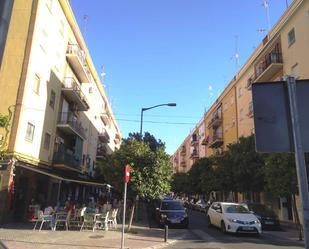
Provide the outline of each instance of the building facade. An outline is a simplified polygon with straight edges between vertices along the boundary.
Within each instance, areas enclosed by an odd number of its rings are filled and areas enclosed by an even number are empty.
[[[240,137],[245,137],[254,133],[252,94],[251,89],[252,83],[275,81],[284,80],[286,76],[293,76],[297,79],[309,79],[309,51],[308,47],[309,41],[309,1],[303,0],[294,0],[289,7],[255,50],[240,70],[236,74],[215,102],[204,115],[205,125],[205,139],[199,146],[199,151],[204,146],[206,151],[205,156],[210,156],[214,154],[219,154],[226,150],[229,144],[237,142]],[[284,220],[290,220],[293,218],[291,206],[291,200],[284,198],[280,198],[280,200],[272,204],[273,208],[277,210],[280,218]],[[272,201],[268,198],[267,193],[263,193],[263,202]],[[242,195],[238,200],[242,201]],[[180,149],[183,145],[181,145],[176,152]],[[190,134],[186,139],[190,139]]]
[[[0,88],[2,92],[0,100],[0,114],[9,116],[10,123],[9,127],[0,129],[1,149],[7,151],[8,155],[1,161],[0,176],[0,222],[11,216],[23,218],[30,202],[36,202],[42,205],[51,202],[55,204],[69,198],[79,201],[98,192],[98,187],[104,187],[104,183],[97,183],[93,181],[95,164],[99,160],[104,160],[105,155],[112,152],[121,145],[121,133],[113,115],[112,110],[81,33],[68,0],[14,0],[11,17],[8,27],[7,37],[4,47],[3,58],[0,70]]]

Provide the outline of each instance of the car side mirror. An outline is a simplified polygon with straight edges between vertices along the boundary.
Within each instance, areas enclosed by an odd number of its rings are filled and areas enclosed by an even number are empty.
[[[254,211],[250,210],[252,211],[248,211],[252,214],[254,214]]]

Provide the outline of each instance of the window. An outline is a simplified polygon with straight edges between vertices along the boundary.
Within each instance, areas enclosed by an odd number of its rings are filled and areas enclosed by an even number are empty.
[[[240,98],[243,94],[243,88],[241,86],[238,90],[238,95]]]
[[[295,41],[295,30],[293,27],[293,29],[289,31],[288,36],[288,46],[291,46]]]
[[[243,109],[240,109],[239,115],[239,119],[242,120],[243,118]]]
[[[49,104],[52,109],[54,109],[56,97],[56,93],[52,90],[51,89]]]
[[[40,78],[36,73],[33,86],[33,91],[37,94],[39,94],[40,86]]]
[[[27,126],[26,135],[25,139],[32,142],[33,141],[35,126],[32,124],[28,122]]]
[[[44,145],[44,149],[49,150],[50,145],[51,135],[50,134],[46,132],[45,135]]]
[[[295,78],[295,80],[298,76],[298,64],[297,63],[295,64],[291,67],[291,76]]]

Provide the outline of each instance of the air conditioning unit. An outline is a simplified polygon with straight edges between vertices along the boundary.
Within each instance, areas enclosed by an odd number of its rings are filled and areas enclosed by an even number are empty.
[[[55,143],[59,144],[64,143],[64,139],[60,137],[56,137],[55,142]]]

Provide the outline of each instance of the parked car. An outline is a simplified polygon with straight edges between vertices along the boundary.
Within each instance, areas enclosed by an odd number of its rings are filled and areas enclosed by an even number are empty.
[[[244,206],[240,204],[236,203],[220,202],[213,202],[209,209],[208,208],[207,218],[209,226],[213,225],[220,228],[222,232],[241,233],[250,233],[261,234],[262,230],[261,224],[258,218],[253,214]]]
[[[187,211],[183,206],[182,202],[178,200],[163,200],[160,206],[157,210],[156,218],[160,226],[166,225],[173,226],[178,226],[183,228],[187,228],[189,223],[189,219],[188,216]]]
[[[207,203],[202,199],[198,200],[195,204],[195,210],[197,210],[201,212],[206,212],[207,210]]]
[[[242,205],[246,206],[260,221],[262,226],[262,229],[280,229],[280,222],[278,217],[273,210],[266,206],[262,204],[258,203],[246,203]]]

